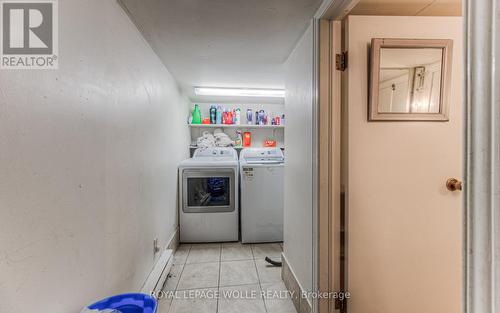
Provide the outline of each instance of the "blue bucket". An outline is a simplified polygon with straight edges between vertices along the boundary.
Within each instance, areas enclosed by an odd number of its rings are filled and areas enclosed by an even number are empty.
[[[122,313],[157,313],[157,300],[150,296],[145,294],[137,293],[130,293],[128,294],[122,294],[107,298],[88,306],[89,309],[94,310],[115,309]]]

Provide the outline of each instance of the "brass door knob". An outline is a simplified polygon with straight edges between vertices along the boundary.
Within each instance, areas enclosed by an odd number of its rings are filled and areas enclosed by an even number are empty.
[[[462,189],[462,182],[454,178],[449,178],[446,182],[446,186],[449,191],[461,191]]]

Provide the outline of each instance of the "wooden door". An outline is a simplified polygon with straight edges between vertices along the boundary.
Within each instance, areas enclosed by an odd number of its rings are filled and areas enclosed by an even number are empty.
[[[462,294],[463,193],[448,191],[444,184],[449,177],[463,178],[464,132],[462,94],[462,19],[457,17],[401,17],[349,16],[345,22],[345,45],[348,52],[348,66],[345,79],[347,90],[344,105],[346,139],[343,143],[347,160],[344,184],[347,192],[347,288],[351,295],[347,308],[349,313],[461,313]],[[452,39],[454,43],[450,106],[450,118],[448,122],[367,122],[368,96],[368,68],[369,44],[372,38]]]

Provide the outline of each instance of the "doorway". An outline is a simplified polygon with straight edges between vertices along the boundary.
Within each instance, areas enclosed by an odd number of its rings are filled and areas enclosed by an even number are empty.
[[[464,217],[463,192],[447,190],[446,183],[449,178],[463,180],[464,154],[464,114],[462,94],[462,33],[462,18],[446,16],[433,17],[407,16],[366,16],[357,14],[370,14],[362,0],[360,6],[348,7],[336,16],[327,16],[328,20],[319,23],[330,23],[329,36],[319,37],[319,47],[325,41],[329,55],[322,58],[320,47],[319,88],[320,109],[322,98],[328,114],[336,109],[333,98],[341,93],[341,127],[334,129],[336,116],[328,115],[320,126],[320,134],[325,140],[323,154],[331,156],[323,160],[323,190],[331,191],[329,195],[323,195],[323,212],[333,218],[329,228],[320,226],[329,237],[320,234],[320,238],[329,238],[330,249],[326,255],[320,255],[320,268],[331,275],[319,282],[329,290],[350,292],[351,298],[344,302],[332,301],[320,305],[320,312],[329,312],[333,309],[343,312],[461,312],[462,306],[463,232]],[[449,121],[437,122],[369,121],[368,114],[369,106],[370,42],[372,38],[453,39],[452,95]],[[335,167],[335,154],[331,150],[335,145],[335,138],[341,138],[340,161]],[[339,35],[332,37],[332,23],[341,23]],[[335,174],[341,183],[340,187],[335,187]],[[336,74],[341,76],[341,82],[334,83]],[[341,48],[337,48],[335,40],[339,40]],[[321,77],[326,85],[321,85]]]

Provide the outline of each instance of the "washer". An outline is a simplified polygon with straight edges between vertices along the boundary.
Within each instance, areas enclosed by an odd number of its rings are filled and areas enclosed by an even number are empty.
[[[240,170],[241,200],[241,235],[243,243],[274,242],[283,242],[284,195],[284,155],[280,148],[247,148],[240,151]]]
[[[179,179],[180,205],[179,210],[180,232],[180,242],[188,243],[199,242],[213,242],[238,241],[239,237],[238,224],[239,213],[238,182],[239,169],[237,152],[234,148],[220,147],[212,147],[210,148],[199,148],[195,150],[193,157],[182,162],[179,166]]]

